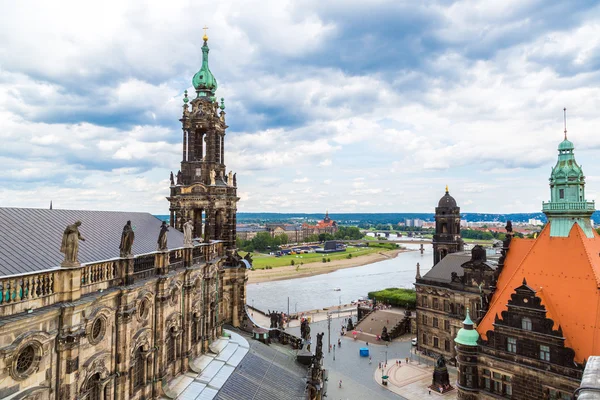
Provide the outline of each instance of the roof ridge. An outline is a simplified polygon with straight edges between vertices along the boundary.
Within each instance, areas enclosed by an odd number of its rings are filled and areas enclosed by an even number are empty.
[[[596,279],[597,288],[600,288],[600,272],[594,267],[594,263],[590,254],[588,250],[588,246],[584,240],[584,235],[586,239],[595,240],[593,239],[599,240],[596,237],[590,238],[587,237],[580,226],[577,223],[573,226],[577,226],[576,231],[579,236],[581,243],[583,247],[591,269]]]
[[[530,254],[533,249],[537,244],[540,236],[544,233],[545,230],[549,229],[549,224],[547,224],[542,231],[538,239],[533,239],[535,240],[533,244],[529,249],[519,264],[514,270],[513,274],[508,278],[508,282],[512,281],[513,278],[521,268],[524,262]],[[502,294],[508,289],[508,284],[499,292],[497,296],[495,291],[494,294],[495,300],[489,305],[488,310],[493,309],[495,305],[499,300]],[[480,334],[487,336],[487,334],[481,331]],[[517,240],[520,238],[515,238],[512,240]],[[510,245],[508,251],[510,253]],[[503,273],[501,271],[500,275]],[[514,290],[514,288],[511,289]],[[506,263],[506,258],[505,261]]]

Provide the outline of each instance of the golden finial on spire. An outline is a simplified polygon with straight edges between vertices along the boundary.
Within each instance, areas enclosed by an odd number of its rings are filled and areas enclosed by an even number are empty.
[[[447,194],[449,191],[448,186],[447,184],[445,190]]]
[[[201,28],[204,30],[204,34],[203,39],[205,42],[208,40],[208,36],[207,35],[206,30],[209,29],[205,24],[205,27]]]

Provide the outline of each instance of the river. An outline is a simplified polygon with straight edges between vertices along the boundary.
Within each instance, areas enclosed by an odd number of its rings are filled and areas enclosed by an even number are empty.
[[[339,304],[346,304],[360,297],[366,297],[369,291],[379,290],[391,287],[414,288],[417,261],[421,266],[421,274],[427,273],[433,264],[432,248],[431,244],[424,244],[425,251],[422,256],[418,250],[419,244],[403,244],[408,249],[417,250],[401,253],[396,258],[385,260],[362,266],[337,270],[331,273],[301,278],[252,284],[247,285],[247,303],[263,311],[272,310],[287,312],[289,295],[290,312],[312,310]],[[340,291],[333,290],[340,287]]]

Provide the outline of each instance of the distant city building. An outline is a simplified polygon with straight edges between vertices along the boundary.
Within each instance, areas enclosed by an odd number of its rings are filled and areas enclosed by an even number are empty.
[[[326,233],[333,235],[338,231],[338,226],[336,221],[332,220],[326,211],[325,219],[318,221],[314,226],[304,222],[302,225],[297,224],[275,223],[269,223],[264,226],[252,225],[237,225],[237,238],[244,240],[250,240],[256,236],[259,232],[269,232],[273,238],[280,235],[286,235],[288,239],[288,243],[300,243],[310,236]]]
[[[537,219],[529,219],[528,222],[529,226],[530,225],[540,226],[544,224],[543,223],[541,220]]]
[[[338,227],[336,221],[332,220],[329,216],[327,210],[324,219],[320,221],[315,225],[310,225],[307,223],[302,223],[302,227],[304,238],[314,234],[318,235],[323,233],[334,234],[338,231]]]

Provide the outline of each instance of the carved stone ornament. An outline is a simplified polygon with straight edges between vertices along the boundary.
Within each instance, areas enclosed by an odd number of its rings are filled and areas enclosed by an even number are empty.
[[[136,316],[137,320],[141,322],[145,321],[148,317],[149,313],[150,313],[151,303],[149,299],[145,297],[139,299],[137,305],[137,309]]]
[[[104,337],[105,333],[107,329],[107,325],[108,321],[104,315],[99,315],[87,324],[86,330],[86,334],[89,343],[94,345],[100,342]]]
[[[24,380],[39,370],[39,366],[44,353],[42,344],[34,339],[23,343],[10,355],[5,360],[10,375],[14,380],[19,381]]]

